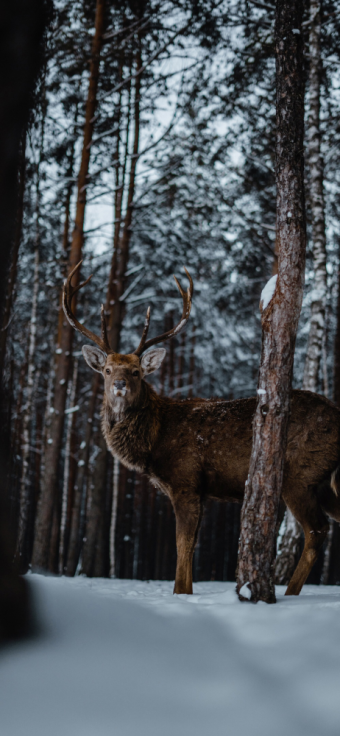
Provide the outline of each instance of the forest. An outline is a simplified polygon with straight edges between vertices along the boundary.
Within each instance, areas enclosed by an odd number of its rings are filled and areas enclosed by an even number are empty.
[[[104,381],[89,369],[82,356],[83,339],[68,323],[62,309],[62,286],[71,269],[81,260],[81,281],[93,276],[76,301],[77,319],[97,333],[103,303],[110,343],[115,352],[132,353],[140,341],[147,307],[151,307],[151,335],[168,331],[178,322],[182,303],[171,275],[175,274],[184,284],[186,266],[194,281],[193,307],[187,329],[168,343],[166,359],[150,381],[160,395],[179,398],[197,397],[233,399],[255,396],[261,352],[260,295],[265,284],[277,271],[275,168],[275,4],[269,0],[142,0],[56,0],[45,33],[45,55],[35,89],[29,120],[21,137],[15,227],[0,335],[0,367],[5,388],[10,445],[8,497],[11,529],[16,541],[15,557],[22,573],[34,568],[65,576],[112,577],[145,580],[174,580],[176,563],[175,520],[170,501],[144,475],[126,468],[108,452],[99,424]],[[307,234],[305,286],[296,342],[293,387],[315,391],[340,404],[339,155],[340,13],[336,2],[310,0],[303,8],[304,151]],[[194,556],[194,581],[235,581],[240,525],[240,505],[208,500]],[[277,582],[286,583],[302,549],[302,531],[289,512],[281,525],[278,543]],[[308,583],[340,584],[340,536],[337,521],[333,523]]]
[[[337,736],[339,732],[340,482],[340,233],[339,229],[340,9],[334,0],[16,0],[0,4],[0,619],[0,729],[4,736],[174,736],[273,736]]]

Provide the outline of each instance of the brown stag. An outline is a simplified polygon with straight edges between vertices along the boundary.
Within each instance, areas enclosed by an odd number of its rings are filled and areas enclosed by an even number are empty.
[[[101,313],[102,337],[97,336],[80,323],[72,313],[72,298],[76,291],[88,283],[89,279],[74,289],[71,284],[73,275],[80,266],[79,262],[64,283],[63,307],[69,323],[99,347],[83,346],[83,354],[90,367],[103,375],[105,388],[102,410],[102,430],[109,450],[124,465],[147,475],[154,484],[170,498],[176,517],[177,564],[174,593],[192,594],[192,559],[203,511],[204,502],[206,498],[242,503],[252,444],[252,420],[256,405],[256,398],[233,400],[175,399],[158,395],[144,378],[160,366],[166,353],[165,348],[147,349],[178,334],[185,327],[190,314],[193,291],[192,279],[186,270],[190,285],[185,293],[175,277],[183,302],[182,317],[177,326],[160,336],[147,340],[150,317],[149,307],[140,344],[132,354],[116,354],[111,349],[108,341],[103,305]],[[288,595],[298,595],[318,555],[328,530],[328,516],[340,521],[340,488],[338,466],[340,462],[340,410],[324,397],[307,391],[294,390],[292,396],[282,495],[284,501],[303,528],[305,539],[303,554],[286,591]]]

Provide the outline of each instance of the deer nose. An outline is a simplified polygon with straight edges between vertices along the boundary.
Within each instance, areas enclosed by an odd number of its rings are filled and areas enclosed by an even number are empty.
[[[126,382],[123,378],[123,380],[115,380],[114,383],[114,388],[118,390],[120,390],[126,387]]]

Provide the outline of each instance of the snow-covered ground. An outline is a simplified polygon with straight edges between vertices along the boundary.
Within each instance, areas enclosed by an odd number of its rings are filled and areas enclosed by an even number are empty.
[[[172,596],[172,583],[75,578],[69,579],[30,575],[29,580],[36,602],[41,631],[34,639],[2,649],[0,659],[0,736],[306,736],[326,736],[340,733],[340,588],[306,586],[299,598],[283,598],[284,588],[278,588],[278,605],[238,603],[233,583],[202,583],[194,585],[194,596]]]

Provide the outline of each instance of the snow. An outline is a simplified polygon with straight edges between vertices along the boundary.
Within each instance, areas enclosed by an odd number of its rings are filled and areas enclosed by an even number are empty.
[[[334,736],[339,733],[340,711],[340,588],[306,586],[299,598],[283,598],[284,587],[278,588],[278,605],[239,603],[232,583],[201,583],[194,585],[194,596],[172,596],[172,582],[89,579],[80,577],[73,579],[28,575],[40,622],[40,633],[30,640],[3,649],[0,664],[0,683],[1,733],[5,736],[155,736],[227,736]]]
[[[251,599],[251,594],[252,596],[251,590],[249,586],[249,583],[247,582],[241,587],[240,591],[240,595],[249,600]]]
[[[270,278],[261,293],[260,304],[260,308],[262,311],[266,309],[272,298],[274,294],[276,286],[277,280],[277,275]]]
[[[257,393],[259,396],[264,395],[267,393],[265,389],[259,388],[258,390],[257,388]]]

